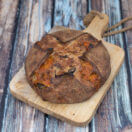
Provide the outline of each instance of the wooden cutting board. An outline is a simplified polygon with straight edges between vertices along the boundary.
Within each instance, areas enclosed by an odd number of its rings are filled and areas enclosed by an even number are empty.
[[[104,19],[100,19],[97,15],[90,24],[84,31],[90,33],[98,39],[101,40],[107,49],[110,55],[111,61],[111,73],[108,79],[105,83],[99,90],[99,91],[94,94],[91,98],[86,101],[81,103],[71,104],[55,104],[45,101],[42,100],[33,90],[29,85],[26,79],[24,65],[20,70],[13,78],[10,83],[10,90],[13,96],[14,96],[18,99],[38,109],[43,112],[53,116],[61,120],[69,122],[72,124],[80,126],[85,125],[90,122],[106,93],[110,87],[112,82],[114,78],[118,72],[120,67],[123,62],[124,56],[124,50],[117,46],[104,41],[101,36],[101,34],[105,31],[107,26],[108,26],[108,16],[104,14],[103,15]],[[59,30],[61,28],[53,28],[55,29],[51,31]]]

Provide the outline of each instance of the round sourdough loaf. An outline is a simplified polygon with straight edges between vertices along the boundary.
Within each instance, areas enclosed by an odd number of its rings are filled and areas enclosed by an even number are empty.
[[[105,82],[109,76],[111,70],[109,53],[100,40],[98,40],[90,34],[75,30],[67,29],[59,31],[45,35],[40,41],[36,42],[29,52],[26,58],[25,66],[26,76],[29,83],[34,90],[41,96],[43,100],[49,101],[55,103],[76,103],[84,101],[91,97]]]

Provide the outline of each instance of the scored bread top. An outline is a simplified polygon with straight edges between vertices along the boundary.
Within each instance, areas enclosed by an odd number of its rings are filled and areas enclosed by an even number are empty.
[[[98,40],[90,34],[75,30],[69,29],[65,29],[48,34],[41,39],[41,41],[36,42],[30,50],[26,59],[25,67],[27,79],[30,84],[41,97],[45,100],[56,103],[75,103],[83,101],[87,99],[93,95],[104,83],[107,79],[109,75],[111,70],[110,63],[110,57],[108,52],[100,40]]]

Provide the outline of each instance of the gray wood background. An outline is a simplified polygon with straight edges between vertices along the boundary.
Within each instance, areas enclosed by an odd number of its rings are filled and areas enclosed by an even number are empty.
[[[109,91],[105,97],[95,116],[90,123],[90,124],[84,127],[76,127],[69,124],[56,119],[37,110],[21,102],[16,99],[10,94],[9,87],[9,83],[14,74],[17,72],[22,65],[29,49],[35,41],[39,40],[45,34],[55,25],[62,25],[64,26],[82,30],[84,27],[82,21],[83,17],[92,9],[108,14],[110,20],[109,24],[110,26],[118,22],[122,19],[128,16],[132,16],[132,0],[0,0],[0,131],[3,132],[132,132],[132,32],[128,31],[125,33],[119,34],[105,38],[108,41],[116,44],[125,49],[125,59],[124,63],[121,68],[119,73],[115,79]],[[122,26],[127,26],[132,25],[132,22],[128,22]],[[120,26],[117,30],[123,27]]]

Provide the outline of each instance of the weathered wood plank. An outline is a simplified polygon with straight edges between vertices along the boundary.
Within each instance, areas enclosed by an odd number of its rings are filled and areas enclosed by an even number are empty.
[[[87,12],[87,4],[86,0],[75,0],[77,1],[71,0],[66,0],[68,1],[62,0],[56,0],[55,3],[55,8],[54,21],[54,25],[62,25],[67,27],[74,28],[79,30],[82,29],[83,25],[82,19],[83,19]]]
[[[122,14],[123,18],[127,17],[132,16],[132,1],[130,0],[121,0],[121,4]],[[132,48],[132,36],[131,38],[132,34],[132,31],[127,31],[126,34],[127,43],[128,47]],[[132,25],[132,21],[129,21],[123,25],[127,27]]]
[[[128,77],[129,83],[129,90],[131,94],[132,90],[132,36],[131,38],[132,34],[132,31],[126,31],[128,32],[124,33],[124,40],[126,52],[127,61],[127,65],[128,69],[127,68],[129,79]],[[132,7],[131,9],[132,5],[132,1],[128,0],[121,0],[122,17],[123,18],[127,17],[132,16]],[[126,27],[130,26],[132,25],[132,21],[129,21],[123,25]],[[131,108],[132,106],[132,94],[131,96]]]
[[[129,47],[129,52],[130,56],[131,68],[132,66],[132,47]]]
[[[81,29],[83,28],[83,23],[82,21],[84,16],[86,15],[87,11],[87,1],[85,0],[66,0],[68,1],[62,0],[57,0],[55,1],[54,18],[54,26],[58,25],[63,26],[64,26],[80,30]],[[46,132],[58,131],[61,132],[68,132],[79,131],[83,132],[83,131],[87,132],[89,131],[89,127],[88,126],[84,127],[76,127],[69,124],[56,119],[54,117],[48,116],[46,118]]]
[[[91,2],[91,9],[96,10],[100,12],[102,12],[103,8],[103,4],[102,0],[97,0],[99,1],[95,0],[88,0],[89,2],[90,4]]]
[[[26,55],[29,48],[36,40],[40,39],[43,34],[51,28],[51,18],[52,0],[48,0],[44,1],[40,0],[39,1],[33,0],[22,0],[21,3],[20,11],[19,22],[17,26],[17,32],[14,44],[13,59],[11,65],[10,76],[10,80],[12,77],[19,69],[23,64]],[[3,121],[2,132],[9,131],[15,132],[22,131],[26,132],[33,131],[39,132],[44,131],[44,122],[45,124],[44,118],[44,114],[37,110],[19,101],[12,97],[8,87],[7,95],[5,100],[4,117]]]
[[[12,41],[14,37],[14,33],[15,19],[17,14],[17,10],[18,2],[20,0],[12,0],[8,1],[2,0],[0,2],[0,64],[1,62],[0,69],[0,103],[1,101],[1,100],[3,93],[4,88],[8,85],[5,84],[8,83],[8,76],[10,64],[10,60],[12,47]]]
[[[97,131],[101,132],[112,131],[116,132],[121,131],[127,130],[132,127],[132,119],[130,101],[130,96],[128,82],[128,76],[127,69],[125,61],[118,75],[115,79],[107,95],[104,99],[101,106],[99,108],[96,115],[95,116],[92,121],[91,126],[91,131]],[[120,21],[121,19],[120,3],[119,0],[115,1],[114,0],[110,1],[105,0],[103,1],[100,0],[98,1],[102,7],[98,7],[98,3],[92,1],[92,9],[99,10],[99,11],[107,13],[110,18],[110,25],[112,25]],[[124,48],[123,39],[123,37],[120,33],[119,35],[115,35],[107,38],[107,41],[114,43]],[[117,28],[120,29],[120,28],[121,27]]]

